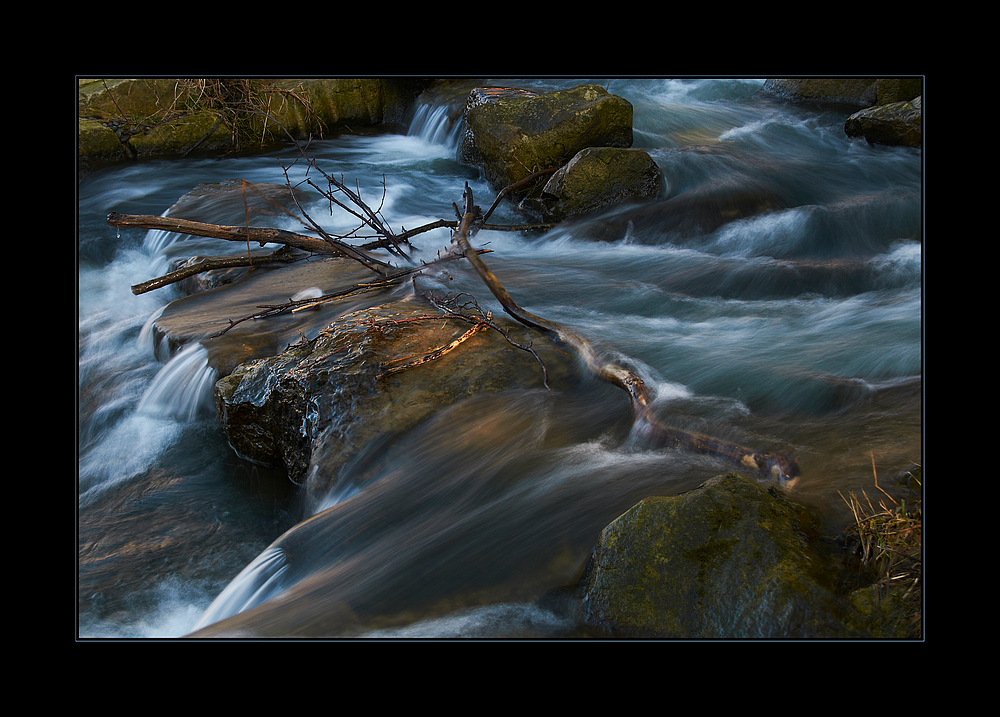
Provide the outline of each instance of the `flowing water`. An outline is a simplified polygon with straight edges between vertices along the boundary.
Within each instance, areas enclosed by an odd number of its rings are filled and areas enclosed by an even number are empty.
[[[210,390],[216,378],[199,343],[175,353],[154,345],[150,324],[181,291],[174,286],[135,297],[129,286],[164,273],[172,257],[241,250],[213,241],[108,227],[106,214],[161,214],[199,184],[231,180],[283,184],[295,149],[253,155],[140,162],[96,171],[79,185],[78,447],[79,635],[83,638],[173,638],[245,610],[266,634],[360,633],[370,637],[555,637],[575,633],[569,618],[541,596],[575,579],[602,527],[643,496],[675,494],[731,467],[717,460],[673,450],[642,451],[628,441],[630,411],[622,391],[589,384],[572,396],[517,390],[464,401],[363,457],[352,467],[369,478],[307,505],[279,470],[256,466],[233,456],[214,414]],[[634,104],[635,146],[646,149],[665,172],[667,199],[570,223],[543,234],[480,232],[473,242],[492,249],[488,263],[520,305],[613,349],[655,388],[657,413],[674,423],[756,447],[794,452],[803,471],[789,493],[820,510],[832,535],[849,521],[843,494],[881,489],[906,497],[892,477],[922,459],[922,163],[920,150],[874,146],[844,136],[848,107],[790,104],[761,95],[757,80],[626,80],[596,81]],[[451,217],[467,180],[480,206],[494,197],[476,170],[456,161],[457,126],[448,124],[443,108],[427,105],[415,117],[408,134],[351,135],[312,142],[308,151],[326,171],[358,182],[366,198],[382,198],[382,214],[397,230]],[[455,265],[449,290],[473,292],[484,306],[497,309],[468,267]],[[430,257],[449,242],[446,229],[414,241]],[[531,80],[517,84],[543,90],[581,82]],[[241,206],[218,208],[218,223],[234,223]],[[524,219],[505,206],[492,221],[518,224]],[[347,219],[313,214],[334,228]],[[269,225],[299,230],[291,220],[277,219]]]

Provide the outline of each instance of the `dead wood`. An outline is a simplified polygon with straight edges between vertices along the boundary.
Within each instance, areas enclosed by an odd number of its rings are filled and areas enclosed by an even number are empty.
[[[720,439],[664,425],[654,417],[650,408],[651,394],[644,381],[631,371],[602,358],[587,340],[559,324],[535,315],[520,307],[470,244],[469,235],[474,227],[478,209],[474,203],[471,189],[466,182],[464,196],[465,205],[460,224],[453,240],[507,313],[522,324],[553,334],[561,341],[574,349],[588,370],[600,378],[625,390],[629,395],[634,411],[636,434],[652,446],[677,445],[687,449],[720,457],[783,481],[790,480],[799,474],[796,462],[778,454],[757,451]]]
[[[153,229],[246,243],[255,242],[262,246],[271,243],[277,243],[311,253],[347,257],[354,259],[379,274],[386,275],[393,271],[393,267],[359,249],[332,237],[318,238],[278,229],[243,226],[218,225],[177,218],[148,215],[125,215],[112,211],[107,218],[107,224],[120,228]]]
[[[412,359],[408,363],[401,365],[388,367],[374,377],[380,379],[390,375],[416,367],[445,355],[453,350],[477,333],[488,328],[488,324],[484,322],[478,322],[474,326],[446,345],[424,353],[418,356],[402,357],[380,363],[384,367],[399,360]]]
[[[439,298],[432,293],[426,293],[425,297],[429,302],[444,313],[478,325],[484,324],[501,334],[510,345],[533,355],[542,370],[544,387],[551,392],[551,388],[548,382],[548,371],[542,359],[534,349],[531,343],[523,344],[516,341],[510,336],[510,332],[497,324],[492,319],[492,312],[482,310],[474,298],[470,296],[460,307],[456,307],[457,302],[463,295]],[[468,310],[472,310],[475,314],[469,315]],[[481,249],[478,253],[484,253]]]
[[[111,226],[163,230],[240,242],[276,243],[311,253],[344,256],[358,261],[380,276],[377,280],[358,284],[320,297],[260,307],[261,311],[238,320],[230,320],[228,327],[214,335],[218,337],[244,321],[301,310],[356,294],[389,288],[416,276],[440,262],[463,258],[468,261],[507,314],[523,325],[551,334],[575,351],[587,369],[597,377],[627,391],[633,408],[636,436],[652,447],[671,445],[719,457],[782,481],[789,481],[799,474],[795,461],[781,454],[758,451],[717,438],[664,425],[654,416],[650,406],[653,397],[641,377],[599,354],[587,340],[565,327],[525,310],[517,304],[480,256],[486,251],[474,249],[469,240],[471,232],[483,228],[484,218],[474,203],[471,188],[465,184],[464,210],[455,205],[457,225],[452,237],[453,251],[428,264],[414,265],[403,249],[410,237],[430,228],[455,227],[456,222],[440,220],[418,230],[394,234],[380,218],[378,209],[373,210],[361,199],[360,190],[352,190],[341,181],[323,173],[329,187],[326,191],[308,179],[309,184],[335,204],[345,209],[381,238],[370,247],[381,246],[412,264],[406,268],[397,268],[369,254],[367,248],[359,248],[327,233],[302,210],[306,220],[318,234],[318,238],[278,229],[213,225],[181,219],[143,215],[108,214],[108,222]],[[423,363],[453,349],[477,331],[489,326],[501,331],[509,342],[538,356],[531,348],[512,341],[489,317],[472,317],[445,307],[446,303],[427,297],[438,308],[472,322],[474,328],[447,346],[431,352],[412,365]],[[389,369],[380,376],[395,372]]]
[[[301,256],[290,252],[287,247],[282,247],[269,254],[227,256],[221,257],[203,257],[199,260],[156,278],[142,282],[131,287],[132,294],[138,295],[152,291],[183,280],[197,274],[213,270],[246,267],[257,267],[275,264],[291,263],[299,260]]]

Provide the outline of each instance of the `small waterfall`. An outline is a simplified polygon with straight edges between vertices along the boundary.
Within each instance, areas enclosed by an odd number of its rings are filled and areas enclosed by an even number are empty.
[[[279,547],[271,547],[263,552],[248,565],[240,573],[213,602],[193,628],[192,632],[231,616],[265,601],[282,590],[281,578],[288,568],[285,552]]]
[[[144,239],[143,246],[144,250],[152,256],[158,256],[163,254],[168,247],[186,235],[179,233],[170,231],[155,229],[148,231]],[[161,216],[166,217],[168,213],[164,212]]]
[[[159,372],[146,391],[139,403],[138,409],[139,413],[173,417],[185,421],[195,420],[202,411],[211,405],[211,389],[215,382],[216,372],[208,364],[207,351],[200,343],[196,342],[185,347],[172,358]]]
[[[463,123],[459,120],[454,120],[449,116],[451,109],[448,105],[435,105],[427,104],[421,106],[417,109],[408,131],[408,136],[415,136],[431,143],[451,147],[457,147],[459,135]]]

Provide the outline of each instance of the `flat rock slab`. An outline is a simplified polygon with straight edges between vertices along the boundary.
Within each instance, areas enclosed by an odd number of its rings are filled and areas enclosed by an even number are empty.
[[[384,292],[326,304],[320,308],[242,322],[220,336],[210,337],[224,330],[230,323],[261,311],[261,305],[282,305],[299,291],[312,287],[328,292],[377,278],[373,273],[351,260],[332,257],[306,259],[291,265],[254,269],[239,281],[179,299],[168,305],[154,322],[158,346],[166,346],[171,356],[179,347],[198,340],[208,350],[210,366],[223,376],[231,372],[236,365],[251,359],[275,355],[304,335],[315,337],[319,330],[346,312],[385,301]],[[170,357],[159,355],[160,361]]]

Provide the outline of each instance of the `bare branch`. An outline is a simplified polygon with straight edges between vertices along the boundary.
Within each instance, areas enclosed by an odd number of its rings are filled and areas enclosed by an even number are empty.
[[[270,254],[251,256],[213,257],[203,257],[199,260],[161,276],[132,286],[131,290],[133,294],[138,295],[181,281],[194,275],[212,270],[256,266],[279,263],[289,263],[300,260],[303,256],[290,253],[287,247],[282,247]]]
[[[485,321],[483,322],[478,322],[471,328],[445,346],[425,353],[406,364],[387,368],[383,371],[375,376],[376,379],[380,379],[390,375],[410,369],[441,357],[456,348],[477,333],[486,329],[488,325]],[[384,366],[391,361],[380,364]]]
[[[757,451],[719,439],[663,425],[652,414],[650,406],[652,396],[644,381],[631,371],[601,358],[588,341],[563,326],[530,313],[517,305],[499,280],[469,243],[469,234],[474,224],[476,212],[471,189],[467,182],[464,194],[465,206],[460,225],[453,239],[506,312],[521,323],[552,334],[575,350],[587,368],[598,377],[623,389],[628,393],[633,407],[637,433],[654,445],[679,445],[694,451],[719,456],[777,479],[790,480],[798,474],[798,467],[795,462],[782,455]]]
[[[239,324],[249,320],[270,317],[317,307],[323,304],[344,299],[351,296],[383,290],[396,287],[408,279],[429,270],[434,269],[444,263],[464,258],[461,254],[448,253],[442,256],[437,260],[413,267],[402,269],[391,275],[379,280],[360,283],[321,296],[298,300],[289,299],[286,303],[275,305],[259,305],[260,311],[236,320],[230,319],[227,327],[206,338],[215,338],[221,336]],[[487,249],[478,253],[488,253]]]

